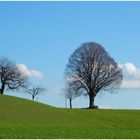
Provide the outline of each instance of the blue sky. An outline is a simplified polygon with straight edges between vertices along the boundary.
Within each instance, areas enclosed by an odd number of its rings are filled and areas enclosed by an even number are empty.
[[[23,64],[30,70],[36,70],[41,72],[44,76],[43,78],[32,77],[31,80],[34,84],[40,84],[46,86],[48,90],[46,94],[38,96],[38,101],[55,106],[64,107],[64,97],[60,94],[64,84],[63,79],[65,67],[69,57],[76,48],[80,46],[81,43],[88,41],[95,41],[102,45],[109,53],[122,67],[129,77],[125,79],[125,87],[116,93],[112,94],[108,93],[97,97],[95,103],[101,107],[112,108],[132,108],[136,109],[140,108],[140,60],[139,62],[140,42],[140,2],[0,2],[0,56],[5,56],[12,60],[18,64]],[[88,106],[88,98],[82,97],[75,100],[73,101],[74,107],[84,107]],[[30,96],[23,93],[12,93],[14,92],[8,94],[26,98],[30,98]],[[128,83],[127,79],[132,80]]]

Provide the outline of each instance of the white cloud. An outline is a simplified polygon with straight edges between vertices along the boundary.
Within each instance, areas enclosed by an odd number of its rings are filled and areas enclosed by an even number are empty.
[[[41,71],[36,70],[32,70],[28,69],[26,65],[22,64],[16,64],[17,68],[23,73],[23,76],[32,77],[39,78],[43,78],[44,77],[43,73],[39,72]]]
[[[140,79],[140,69],[139,68],[135,68],[137,67],[133,64],[131,63],[127,63],[125,64],[121,64],[119,65],[123,70],[124,75],[127,76],[131,77],[132,78]]]
[[[122,84],[122,88],[125,89],[140,89],[140,80],[136,80],[135,79],[131,80],[123,80]]]
[[[135,66],[135,65],[131,63],[127,63],[125,64],[119,64],[119,67],[122,68],[123,72],[124,79],[123,80],[122,85],[121,87],[125,89],[140,89],[140,69]]]

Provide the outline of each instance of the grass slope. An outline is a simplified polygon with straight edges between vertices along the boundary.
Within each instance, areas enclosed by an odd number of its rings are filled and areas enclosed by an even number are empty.
[[[0,95],[0,138],[58,138],[126,138],[140,138],[140,110],[99,110],[77,109],[66,109],[56,108],[39,103],[27,100],[9,96],[4,96]]]

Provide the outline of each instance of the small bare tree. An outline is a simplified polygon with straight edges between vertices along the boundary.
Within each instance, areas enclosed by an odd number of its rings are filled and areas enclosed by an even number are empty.
[[[114,60],[114,59],[109,56],[109,55],[102,46],[94,42],[87,42],[83,44],[79,47],[79,48],[75,50],[73,54],[70,56],[68,64],[66,65],[65,78],[70,77],[67,79],[71,79],[68,81],[72,83],[70,84],[77,88],[74,88],[73,90],[77,89],[75,93],[78,94],[78,92],[82,93],[84,95],[88,95],[89,97],[89,108],[94,108],[94,100],[97,94],[102,91],[107,90],[109,90],[111,93],[114,89],[118,90],[120,86],[123,78],[122,70],[118,67],[118,65]]]
[[[36,85],[38,86],[33,86],[30,88],[26,88],[25,92],[31,95],[32,97],[32,99],[34,102],[34,98],[38,95],[46,91],[46,88],[45,88],[41,86],[40,86]]]
[[[76,87],[76,86],[71,83],[68,81],[67,80],[66,86],[64,90],[64,92],[65,98],[69,99],[69,105],[72,110],[72,102],[76,97],[80,96],[79,92],[77,92]]]
[[[23,76],[23,75],[19,69],[18,69],[16,65],[9,60],[8,59],[8,58],[3,57],[1,58],[0,59],[0,93],[3,94],[5,89],[6,88],[11,90],[15,90],[21,88],[25,88],[27,84],[27,77]]]

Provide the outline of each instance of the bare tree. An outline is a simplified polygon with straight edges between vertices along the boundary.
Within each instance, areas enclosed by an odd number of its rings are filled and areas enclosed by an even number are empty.
[[[34,98],[38,95],[46,91],[46,88],[45,88],[41,86],[36,85],[38,86],[33,86],[30,88],[28,88],[24,91],[27,93],[31,95],[32,97],[33,102],[34,100]]]
[[[115,90],[119,89],[120,86],[123,78],[122,70],[119,68],[117,63],[109,55],[102,46],[94,42],[87,42],[83,44],[79,47],[79,48],[75,50],[73,54],[70,56],[68,64],[66,66],[65,76],[71,84],[72,85],[74,85],[78,88],[73,89],[75,90],[76,89],[76,93],[80,92],[81,94],[89,96],[89,108],[94,108],[94,100],[97,94],[102,91],[107,90],[111,92]]]
[[[69,105],[72,110],[72,102],[76,97],[80,96],[79,92],[77,92],[75,85],[74,85],[68,81],[67,80],[66,86],[64,92],[65,98],[69,99]]]
[[[9,60],[8,59],[8,58],[3,57],[1,58],[0,59],[0,83],[1,81],[0,86],[0,93],[3,94],[5,89],[6,88],[11,90],[15,90],[17,89],[26,87],[27,81],[27,77],[24,77],[22,73],[20,71],[16,66],[16,65]]]

